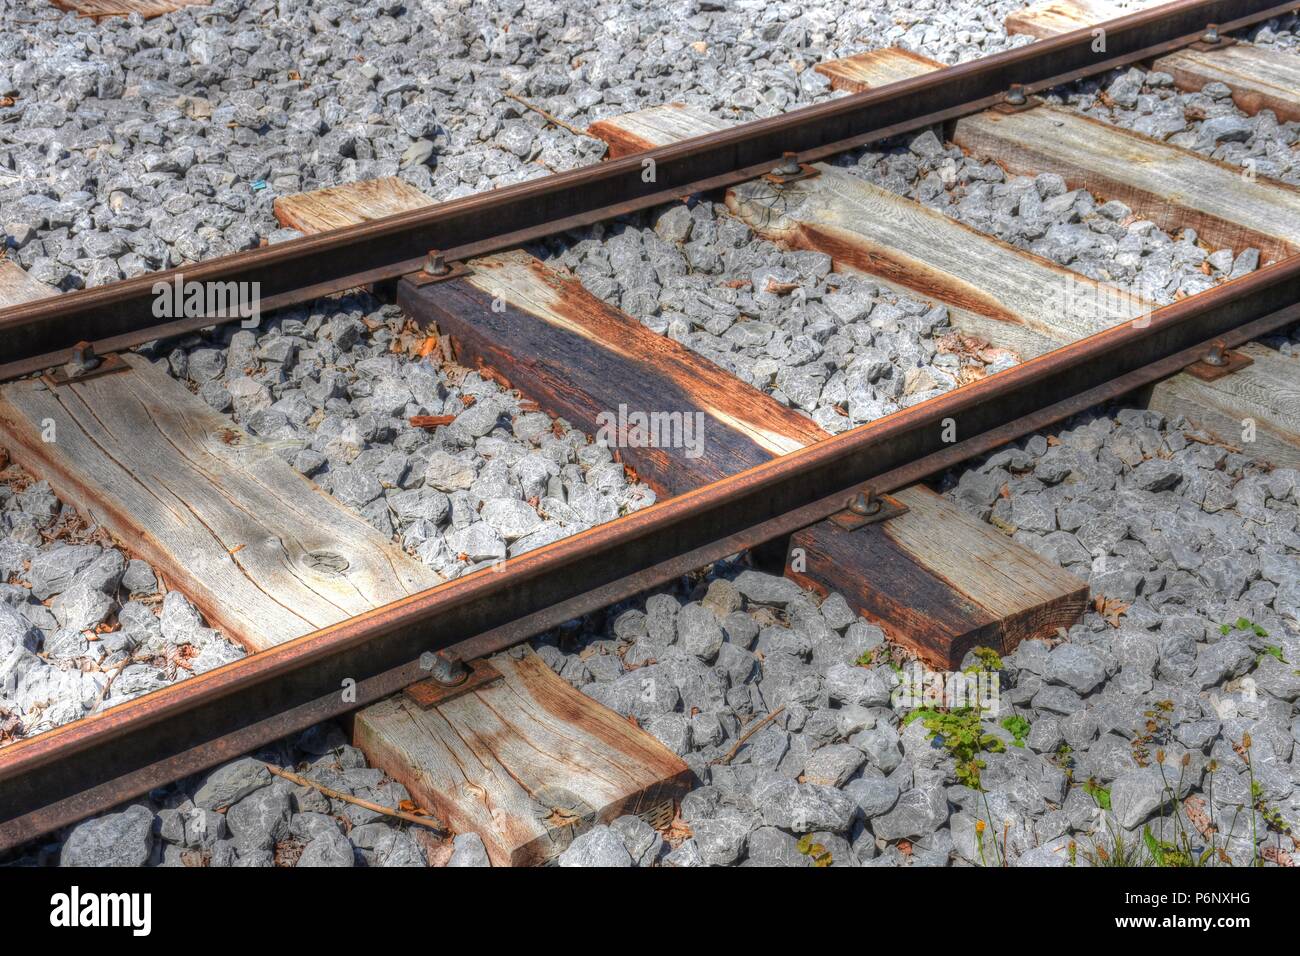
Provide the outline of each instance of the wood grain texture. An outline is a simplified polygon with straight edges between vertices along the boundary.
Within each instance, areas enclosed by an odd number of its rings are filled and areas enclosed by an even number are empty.
[[[1254,364],[1213,382],[1207,382],[1184,373],[1158,383],[1149,390],[1148,406],[1169,415],[1183,415],[1227,444],[1242,448],[1246,454],[1260,458],[1280,467],[1300,468],[1300,358],[1284,355],[1263,345],[1250,342],[1239,350],[1254,358]],[[1255,440],[1252,444],[1242,438],[1247,418],[1255,422]]]
[[[918,484],[895,494],[911,511],[899,517],[848,533],[828,520],[797,533],[790,544],[805,551],[807,571],[790,575],[805,585],[840,592],[865,616],[879,624],[890,638],[918,652],[930,665],[955,670],[972,647],[983,645],[1008,654],[1023,640],[1056,635],[1057,628],[1071,626],[1085,610],[1089,585],[961,510],[956,504]]]
[[[16,305],[60,294],[59,290],[32,277],[16,263],[4,258],[0,258],[0,308]]]
[[[710,114],[690,108],[680,103],[672,103],[632,112],[596,122],[587,128],[589,134],[609,144],[608,158],[613,159],[724,129],[731,124]]]
[[[1006,16],[1004,24],[1007,33],[1028,35],[1040,39],[1090,26],[1133,13],[1158,4],[1163,0],[1045,0]]]
[[[380,179],[360,181],[277,198],[273,205],[274,214],[281,225],[308,234],[325,232],[432,205],[434,201],[416,188],[395,176]]]
[[[574,276],[557,273],[526,253],[509,252],[470,261],[473,276],[417,287],[406,280],[399,285],[399,303],[414,319],[436,322],[462,364],[483,369],[573,425],[617,445],[622,460],[660,493],[679,494],[823,439],[827,434],[806,418],[736,378],[674,340],[650,331],[630,316],[590,294]],[[667,416],[658,430],[601,433],[602,426],[618,422],[622,405],[624,421],[633,413]]]
[[[494,866],[525,866],[547,862],[566,848],[574,836],[597,822],[608,822],[627,813],[662,818],[664,806],[686,794],[695,780],[687,765],[652,736],[563,682],[526,645],[490,659],[503,679],[425,711],[400,695],[361,711],[354,721],[355,743],[377,767],[406,786],[417,803],[430,809],[457,832],[478,832]]]
[[[832,88],[849,92],[859,92],[943,68],[944,64],[908,50],[897,47],[888,47],[824,62],[814,66],[817,72],[829,78]]]
[[[52,0],[54,6],[59,9],[74,12],[81,16],[98,20],[106,17],[127,16],[135,12],[145,19],[154,18],[193,5],[208,5],[207,0]]]
[[[1148,312],[1153,305],[982,233],[925,206],[867,182],[839,168],[818,164],[820,176],[779,187],[763,179],[738,186],[727,192],[727,207],[758,233],[786,247],[820,251],[831,255],[836,271],[862,272],[892,287],[944,303],[950,308],[954,326],[1029,358]]]
[[[290,467],[269,445],[243,432],[141,356],[125,354],[130,370],[51,390],[36,379],[13,382],[0,389],[0,435],[16,459],[49,481],[61,498],[90,515],[191,598],[209,620],[251,651],[259,651],[439,584],[440,578]],[[331,569],[327,555],[342,556]],[[52,426],[54,441],[42,441]]]
[[[1049,171],[1062,175],[1071,189],[1087,189],[1103,200],[1118,199],[1168,232],[1190,227],[1211,246],[1239,251],[1256,246],[1266,261],[1293,255],[1300,243],[1300,189],[1261,178],[1252,183],[1243,178],[1241,169],[1071,111],[1045,106],[1012,115],[988,111],[958,120],[952,140],[968,152],[996,161],[1012,173],[1028,175]]]
[[[1252,115],[1264,109],[1272,110],[1281,122],[1300,120],[1300,57],[1293,51],[1240,43],[1210,51],[1184,49],[1156,60],[1152,69],[1170,74],[1179,88],[1188,91],[1198,91],[1209,82],[1222,82],[1231,89],[1233,102],[1245,112]]]

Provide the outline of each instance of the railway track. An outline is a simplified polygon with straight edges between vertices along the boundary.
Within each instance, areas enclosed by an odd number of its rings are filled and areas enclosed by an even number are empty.
[[[1086,121],[1035,98],[1054,87],[1132,63],[1215,53],[1230,33],[1294,9],[1295,4],[1184,0],[1103,22],[1104,45],[1092,23],[989,58],[949,68],[889,51],[825,65],[853,96],[735,127],[672,106],[608,120],[590,129],[612,146],[603,164],[433,206],[420,195],[365,196],[347,188],[286,200],[281,214],[305,233],[340,220],[356,222],[292,242],[0,310],[0,379],[5,380],[0,437],[15,459],[198,593],[196,604],[253,652],[247,658],[0,750],[0,848],[9,848],[331,717],[362,710],[357,737],[398,765],[417,749],[391,728],[403,715],[443,707],[495,681],[529,687],[529,658],[489,658],[549,629],[747,549],[807,584],[840,592],[928,660],[952,668],[979,643],[1010,650],[1018,641],[1069,625],[1088,596],[1069,577],[991,543],[976,562],[1012,562],[1022,594],[985,594],[935,542],[913,552],[880,530],[905,514],[935,522],[964,546],[980,537],[913,487],[922,479],[1098,404],[1194,371],[1220,382],[1221,356],[1300,319],[1300,202],[1287,186],[1251,180],[1193,153]],[[592,435],[619,405],[697,413],[706,424],[703,456],[629,441],[625,423],[618,430],[621,461],[664,497],[659,503],[448,582],[401,558],[327,495],[281,500],[265,493],[277,463],[217,413],[190,412],[183,389],[129,353],[134,346],[239,319],[208,314],[158,321],[156,285],[258,283],[263,313],[366,285],[392,297],[421,328],[436,328],[458,359]],[[1020,354],[1021,364],[834,436],[518,250],[523,244],[705,192],[724,190],[731,213],[767,239],[829,255],[839,272],[864,274],[949,307],[957,332]],[[1191,226],[1220,245],[1261,247],[1270,263],[1249,275],[1162,307],[1084,279],[845,174],[830,161],[847,150],[946,123],[956,144],[1017,171],[1058,173],[1171,228]],[[243,556],[204,556],[187,571],[186,532],[134,488],[161,460],[192,502],[193,522],[253,541]],[[600,758],[648,770],[632,789],[650,811],[682,789],[690,774],[624,726],[601,737],[612,752]],[[1294,422],[1259,410],[1271,453],[1294,454]],[[287,581],[276,547],[261,559],[257,543],[302,539]],[[74,374],[83,341],[119,371]],[[1232,422],[1244,399],[1228,387],[1216,414]],[[117,448],[111,436],[149,432],[157,441]],[[1256,98],[1241,82],[1242,100],[1276,109],[1285,93]],[[1053,311],[1062,288],[1074,288],[1084,305]],[[41,442],[41,425],[54,419],[66,440]],[[272,582],[245,604],[249,576]],[[1266,383],[1270,358],[1261,354],[1251,375]],[[457,828],[477,822],[439,805]],[[604,727],[596,709],[569,717]],[[1176,393],[1196,403],[1195,381]],[[810,560],[791,568],[793,548]]]

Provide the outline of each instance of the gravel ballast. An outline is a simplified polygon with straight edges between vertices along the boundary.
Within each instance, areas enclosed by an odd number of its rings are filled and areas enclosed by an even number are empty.
[[[396,0],[311,4],[285,0],[223,0],[149,20],[111,18],[96,22],[22,0],[18,18],[0,36],[0,104],[0,151],[0,227],[15,259],[36,278],[66,290],[204,259],[297,235],[278,226],[271,211],[275,197],[353,181],[396,175],[441,201],[596,161],[605,145],[554,124],[504,93],[508,91],[577,129],[611,115],[676,100],[738,119],[765,116],[832,96],[826,80],[810,68],[817,61],[899,42],[948,62],[969,59],[1028,41],[1003,35],[1001,20],[1017,1],[941,3],[925,1],[875,3],[870,10],[837,1],[802,6],[742,0],[724,5],[687,0],[666,5],[607,3],[588,8],[560,2],[400,2]]]

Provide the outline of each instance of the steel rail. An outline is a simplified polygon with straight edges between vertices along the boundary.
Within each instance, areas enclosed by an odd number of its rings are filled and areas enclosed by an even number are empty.
[[[841,509],[848,495],[864,482],[889,490],[1174,372],[1197,359],[1214,340],[1236,345],[1300,318],[1300,256],[1155,311],[1148,324],[1126,323],[908,409],[506,562],[504,569],[473,574],[0,750],[0,849],[17,844],[316,723],[384,697],[421,678],[420,655],[445,648],[464,660],[510,646],[557,624],[656,586],[687,571],[814,523]],[[950,419],[960,441],[949,445],[942,438]]]
[[[0,381],[65,362],[74,343],[89,339],[102,354],[231,320],[208,316],[158,321],[154,285],[176,281],[259,283],[263,312],[414,271],[434,247],[451,259],[481,254],[747,180],[772,169],[788,152],[807,162],[869,142],[976,111],[995,103],[1016,82],[1031,92],[1154,56],[1195,41],[1211,22],[1226,31],[1248,26],[1300,7],[1270,0],[1183,0],[1106,22],[1101,50],[1094,28],[1086,28],[970,62],[635,155],[566,172],[347,228],[0,310]],[[652,182],[642,174],[653,163]]]

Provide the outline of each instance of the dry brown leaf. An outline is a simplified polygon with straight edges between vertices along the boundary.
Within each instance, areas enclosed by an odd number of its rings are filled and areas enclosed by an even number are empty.
[[[1265,860],[1283,867],[1293,867],[1297,865],[1291,853],[1276,846],[1269,846],[1261,851],[1261,857]]]
[[[1120,627],[1120,620],[1124,612],[1128,609],[1130,605],[1112,598],[1107,598],[1098,594],[1093,601],[1095,610],[1114,628]]]

